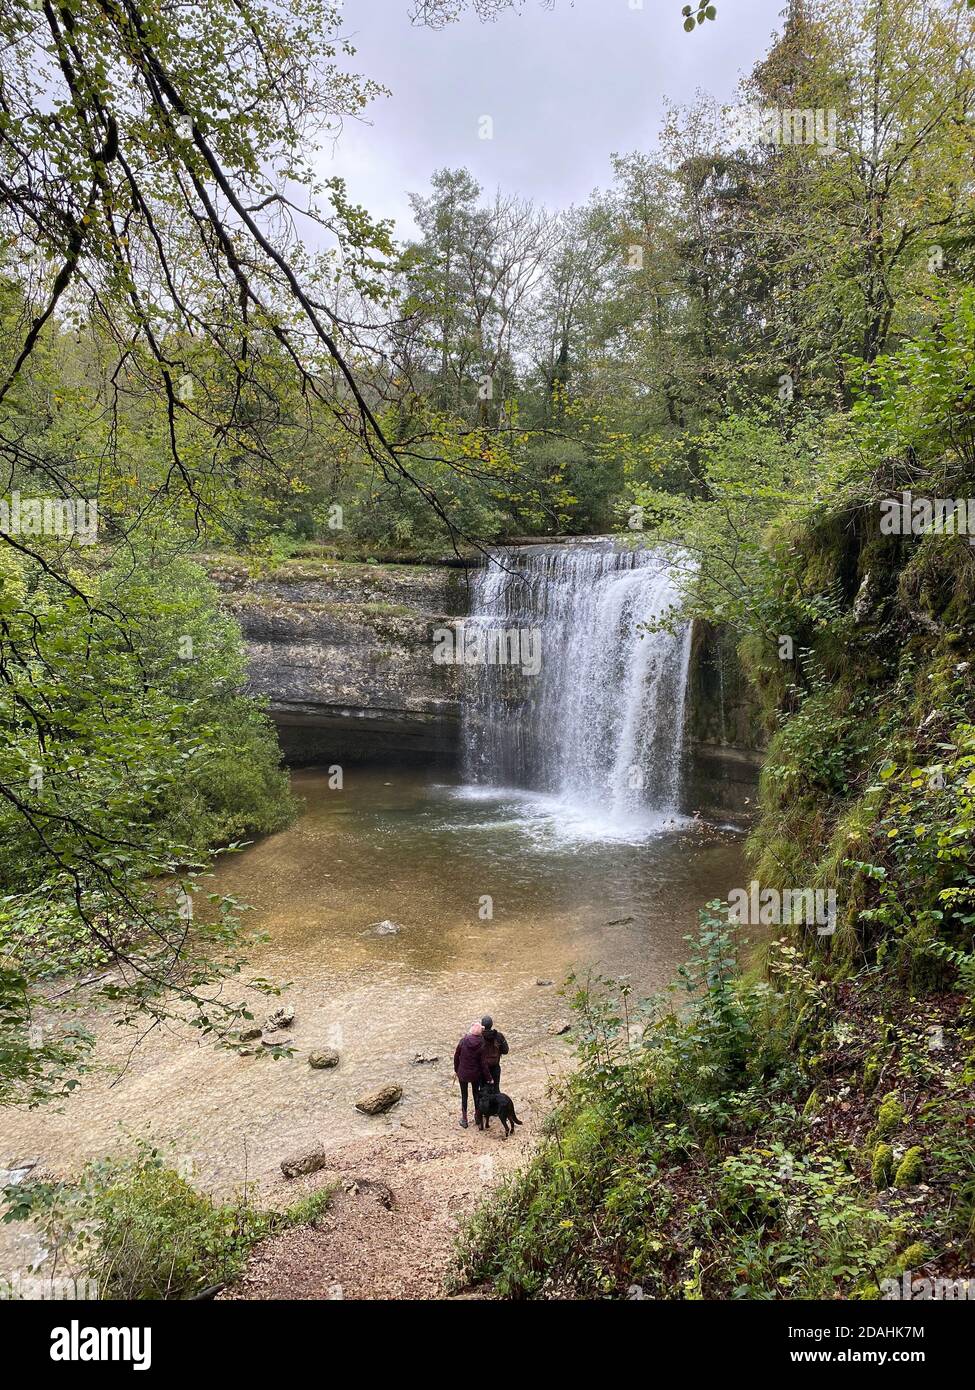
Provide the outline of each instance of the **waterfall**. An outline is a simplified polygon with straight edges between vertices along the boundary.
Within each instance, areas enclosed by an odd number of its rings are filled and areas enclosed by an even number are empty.
[[[464,774],[468,784],[533,790],[554,795],[571,808],[620,823],[638,816],[675,814],[679,803],[684,715],[690,645],[690,624],[678,625],[675,631],[646,632],[641,625],[667,614],[677,600],[673,559],[660,550],[619,548],[611,541],[515,547],[497,552],[473,577],[472,612],[464,622],[467,651],[482,654],[464,665]],[[523,659],[530,646],[511,634],[533,633],[541,657],[533,666]]]

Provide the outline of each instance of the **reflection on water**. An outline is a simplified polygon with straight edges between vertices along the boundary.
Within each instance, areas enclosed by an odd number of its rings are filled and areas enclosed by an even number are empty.
[[[214,887],[253,904],[250,922],[271,935],[251,961],[254,973],[292,984],[287,997],[296,1009],[294,1059],[242,1058],[157,1030],[138,1047],[120,1080],[97,1076],[57,1112],[4,1115],[0,1166],[31,1151],[57,1172],[119,1146],[119,1126],[169,1137],[201,1184],[218,1186],[274,1178],[280,1158],[314,1140],[331,1147],[354,1135],[453,1124],[455,1103],[450,1061],[457,1038],[472,1020],[489,1010],[512,1043],[504,1083],[517,1098],[565,1061],[567,1045],[548,1031],[567,1011],[555,988],[571,970],[629,977],[637,993],[651,993],[672,978],[701,905],[740,881],[740,841],[730,833],[680,823],[578,821],[557,800],[515,792],[462,789],[426,773],[347,768],[344,790],[330,790],[324,773],[296,772],[292,782],[306,809],[294,826],[217,865]],[[387,1080],[402,1085],[405,1099],[389,1116],[372,1120],[353,1111],[355,1098]],[[101,1060],[121,1062],[131,1050],[131,1036],[105,1026],[99,1044]],[[314,1071],[306,1063],[309,1050],[338,1045],[342,1061],[336,1070]],[[368,928],[388,918],[403,930],[380,935]],[[414,1065],[416,1052],[440,1056],[435,1065]]]

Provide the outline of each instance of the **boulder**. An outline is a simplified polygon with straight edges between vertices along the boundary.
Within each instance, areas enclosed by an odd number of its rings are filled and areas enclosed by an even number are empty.
[[[282,1173],[285,1178],[293,1178],[317,1171],[327,1166],[328,1159],[324,1149],[320,1143],[309,1150],[282,1161],[280,1165]]]
[[[266,1033],[261,1040],[263,1046],[269,1048],[278,1048],[289,1047],[294,1044],[294,1039],[292,1035],[285,1032]]]
[[[539,978],[535,980],[537,986],[542,987],[550,986],[553,984],[553,980]]]
[[[337,1049],[326,1047],[311,1052],[308,1057],[309,1065],[314,1069],[326,1069],[336,1067],[339,1063],[340,1057]]]
[[[369,1115],[376,1115],[384,1113],[401,1100],[403,1092],[401,1087],[393,1084],[387,1084],[359,1098],[355,1104],[355,1108],[362,1113]]]
[[[262,1029],[256,1026],[252,1026],[241,1031],[238,1039],[242,1042],[248,1042],[255,1041],[261,1038],[262,1034]]]
[[[294,1024],[295,1014],[295,1009],[293,1005],[282,1005],[269,1016],[264,1026],[267,1031],[275,1031],[289,1028]]]
[[[559,1021],[552,1024],[548,1030],[550,1035],[555,1036],[560,1036],[569,1032],[571,1027],[570,1023],[566,1021]]]
[[[390,936],[399,934],[403,931],[403,927],[399,924],[388,919],[370,924],[366,930],[371,934],[377,936]]]
[[[35,1156],[16,1160],[9,1169],[0,1169],[0,1187],[19,1185],[40,1163],[40,1156]]]

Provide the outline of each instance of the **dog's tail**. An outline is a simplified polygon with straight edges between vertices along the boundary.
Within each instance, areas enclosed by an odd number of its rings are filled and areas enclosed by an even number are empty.
[[[516,1114],[512,1104],[511,1115],[511,1119],[514,1125],[522,1125],[523,1122],[519,1120]]]

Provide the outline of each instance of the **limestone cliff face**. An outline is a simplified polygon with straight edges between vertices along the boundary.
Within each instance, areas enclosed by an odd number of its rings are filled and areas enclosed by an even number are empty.
[[[455,757],[459,736],[459,668],[433,664],[433,631],[467,611],[465,571],[444,566],[350,564],[301,561],[288,563],[261,576],[239,566],[209,565],[211,576],[223,593],[222,606],[240,622],[246,642],[251,691],[266,698],[287,761],[293,765],[385,760],[416,762]]]

